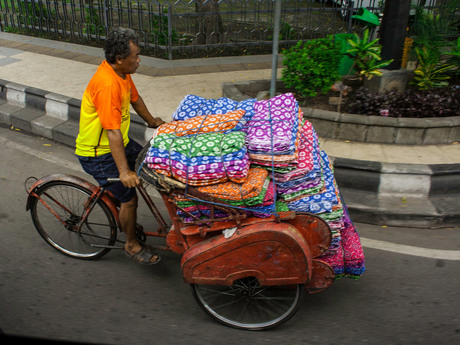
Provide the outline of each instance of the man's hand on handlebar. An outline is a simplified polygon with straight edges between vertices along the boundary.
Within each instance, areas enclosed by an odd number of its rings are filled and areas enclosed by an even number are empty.
[[[140,181],[137,175],[134,171],[128,170],[128,171],[121,173],[120,174],[119,178],[121,183],[126,187],[128,188],[137,187],[140,183]]]
[[[160,126],[166,122],[161,119],[162,118],[157,117],[153,118],[153,121],[148,122],[148,128],[156,128]]]

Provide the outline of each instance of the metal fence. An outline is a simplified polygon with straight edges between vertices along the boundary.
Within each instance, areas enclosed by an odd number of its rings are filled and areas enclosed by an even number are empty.
[[[133,28],[139,34],[144,53],[157,56],[173,58],[182,54],[188,55],[203,56],[213,51],[225,55],[261,52],[270,52],[273,34],[274,0],[138,0],[134,1],[118,0],[0,0],[0,30],[5,31],[20,32],[44,35],[50,38],[64,39],[80,43],[84,41],[95,44],[103,42],[110,28],[120,26]],[[280,48],[286,47],[298,41],[322,37],[332,34],[350,32],[363,28],[350,18],[359,7],[365,7],[377,13],[381,12],[384,1],[378,0],[333,1],[295,0],[282,0],[282,6],[280,28]],[[452,0],[429,0],[424,2],[426,6],[432,7]]]

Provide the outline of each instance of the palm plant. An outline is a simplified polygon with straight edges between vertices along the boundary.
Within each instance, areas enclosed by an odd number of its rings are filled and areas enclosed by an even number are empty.
[[[372,40],[370,38],[370,32],[368,28],[364,30],[362,39],[358,34],[354,33],[354,38],[346,40],[350,46],[346,53],[349,56],[354,59],[354,62],[350,69],[350,74],[353,69],[356,69],[358,76],[370,79],[374,76],[382,76],[380,69],[390,64],[394,60],[389,60],[381,61],[381,45],[378,44],[378,39]]]
[[[455,65],[448,63],[441,63],[439,51],[428,48],[425,46],[421,48],[417,47],[415,49],[419,63],[418,67],[414,72],[414,84],[421,90],[427,90],[434,87],[448,86],[447,80],[451,77],[446,73],[455,68]]]

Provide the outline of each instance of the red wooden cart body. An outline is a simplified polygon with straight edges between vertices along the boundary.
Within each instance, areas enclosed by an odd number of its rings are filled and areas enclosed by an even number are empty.
[[[309,282],[311,278],[312,257],[309,245],[295,227],[286,223],[265,222],[248,226],[237,230],[231,237],[227,238],[222,234],[212,237],[193,246],[183,254],[181,263],[184,280],[190,284],[231,285],[235,280],[246,277],[255,277],[259,280],[260,284],[265,286],[274,285],[304,284]]]

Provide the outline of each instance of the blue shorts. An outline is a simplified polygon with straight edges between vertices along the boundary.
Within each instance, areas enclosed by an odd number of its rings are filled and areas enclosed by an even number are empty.
[[[125,203],[131,200],[136,194],[135,188],[125,188],[121,182],[108,183],[107,178],[119,178],[119,172],[111,153],[96,157],[89,157],[77,156],[85,172],[93,176],[96,181],[103,187],[112,192],[117,199],[122,203]],[[135,162],[139,153],[143,147],[131,138],[125,148],[126,155],[130,169],[134,171],[135,169]]]

